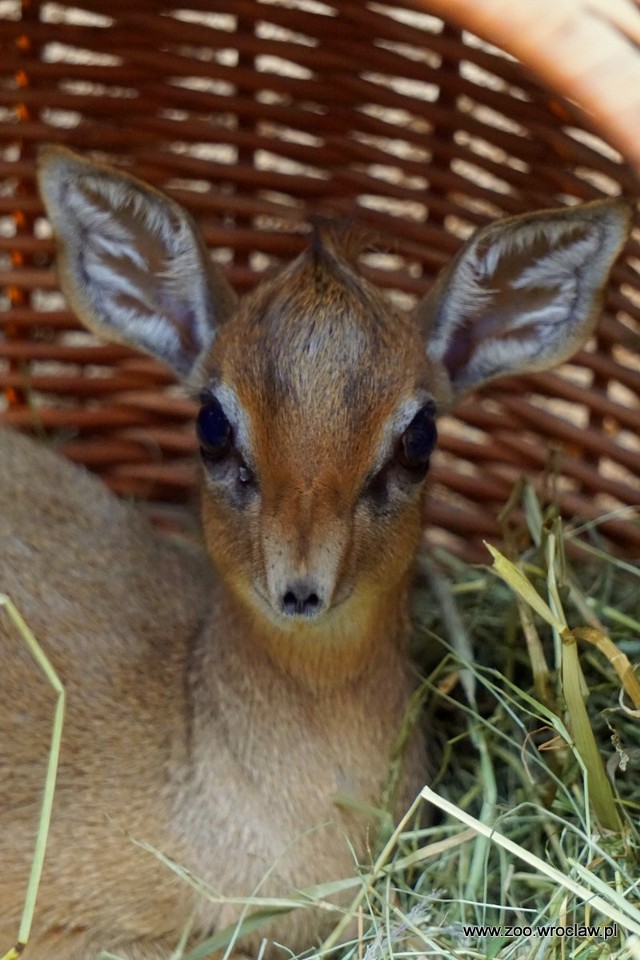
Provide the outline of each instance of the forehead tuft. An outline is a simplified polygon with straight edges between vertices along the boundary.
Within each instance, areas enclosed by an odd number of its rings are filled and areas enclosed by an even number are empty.
[[[374,235],[363,226],[349,221],[338,222],[317,216],[311,219],[312,229],[309,254],[319,263],[323,263],[330,269],[334,269],[340,274],[345,266],[357,273],[359,258],[374,241]]]
[[[248,412],[254,444],[258,444],[266,463],[285,461],[291,455],[299,464],[301,456],[311,472],[328,456],[334,468],[339,460],[346,471],[352,459],[378,443],[385,425],[403,402],[425,383],[428,362],[418,322],[409,314],[398,311],[386,297],[358,271],[357,254],[363,243],[361,232],[337,233],[323,225],[305,252],[273,278],[261,285],[243,301],[236,316],[219,331],[208,365],[219,385],[227,385],[237,397],[240,409]]]
[[[209,361],[218,381],[230,385],[265,437],[278,437],[277,449],[282,450],[283,437],[295,437],[294,450],[305,444],[311,461],[316,461],[328,428],[337,446],[350,451],[378,433],[380,426],[422,377],[428,361],[417,322],[410,315],[397,310],[385,295],[359,272],[357,258],[365,240],[361,231],[342,231],[324,223],[315,231],[308,250],[246,298],[231,323],[221,328]]]
[[[316,229],[309,249],[276,277],[262,286],[245,302],[237,327],[238,338],[251,345],[250,358],[246,355],[254,381],[262,383],[283,398],[290,397],[301,403],[328,382],[343,381],[353,395],[353,379],[367,374],[380,383],[393,378],[408,328],[413,329],[413,324],[407,316],[398,313],[383,294],[359,273],[356,257],[364,241],[361,231],[342,233],[324,225]]]

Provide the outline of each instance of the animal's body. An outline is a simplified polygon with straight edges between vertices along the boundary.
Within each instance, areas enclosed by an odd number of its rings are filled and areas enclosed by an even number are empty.
[[[128,941],[162,941],[139,956],[167,958],[198,899],[196,929],[200,935],[230,923],[240,909],[197,898],[187,883],[134,841],[147,842],[210,885],[216,895],[287,895],[314,882],[351,876],[355,868],[349,843],[366,856],[366,823],[333,802],[340,794],[375,805],[387,777],[390,746],[398,730],[410,682],[397,624],[381,624],[376,656],[357,680],[318,690],[311,675],[304,682],[282,670],[251,641],[254,632],[235,605],[226,601],[196,549],[173,545],[154,533],[134,508],[116,500],[99,481],[22,437],[6,432],[1,439],[0,532],[3,589],[11,596],[64,680],[68,704],[56,800],[35,931],[27,957],[89,958],[102,945],[126,956]],[[34,843],[48,751],[54,697],[20,638],[3,617],[2,719],[9,727],[0,744],[0,835],[13,849],[0,874],[1,931],[7,947],[17,930]],[[282,933],[296,943],[313,943],[318,931],[310,911],[287,917]],[[320,653],[308,669],[331,672],[331,652]],[[422,762],[416,755],[408,797],[419,789]]]
[[[608,270],[626,234],[627,214],[613,202],[516,220],[478,235],[414,316],[399,314],[357,273],[353,256],[333,235],[317,238],[310,251],[240,305],[206,257],[190,220],[169,200],[129,178],[61,151],[49,151],[43,161],[42,188],[61,247],[61,275],[67,296],[92,328],[138,344],[169,362],[201,394],[202,512],[206,551],[162,539],[132,507],[116,500],[97,480],[21,436],[0,434],[0,587],[17,605],[66,685],[68,707],[51,832],[28,957],[32,960],[90,960],[103,948],[130,960],[167,960],[190,921],[195,943],[237,919],[242,909],[228,898],[288,895],[296,889],[353,875],[355,862],[368,860],[376,834],[363,810],[381,803],[393,747],[415,682],[407,656],[409,581],[420,536],[425,477],[435,437],[434,418],[461,391],[503,372],[547,366],[569,355],[588,336]],[[0,944],[14,941],[33,849],[49,741],[53,694],[3,613],[0,623]],[[267,932],[296,951],[313,946],[335,920],[327,911],[292,911]],[[396,810],[406,807],[427,776],[425,743],[417,732],[406,749]],[[206,884],[213,896],[205,897],[134,840],[152,846]],[[263,934],[259,932],[238,946],[254,952]]]

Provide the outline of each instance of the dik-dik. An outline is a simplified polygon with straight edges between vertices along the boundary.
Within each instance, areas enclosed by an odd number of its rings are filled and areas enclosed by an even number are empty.
[[[414,683],[407,653],[409,583],[421,530],[427,471],[436,440],[436,418],[464,392],[499,375],[547,368],[575,353],[591,332],[609,270],[628,232],[627,207],[613,200],[514,218],[483,228],[470,240],[412,315],[400,312],[357,271],[358,249],[329,228],[315,232],[308,251],[240,302],[211,261],[189,216],[171,200],[133,178],[60,149],[47,149],[41,158],[41,190],[58,241],[60,282],[70,303],[91,330],[144,349],[169,364],[201,401],[196,426],[200,447],[202,524],[208,557],[158,536],[131,505],[120,502],[91,476],[20,436],[4,432],[0,454],[0,590],[13,598],[66,686],[68,704],[53,819],[28,959],[91,960],[102,948],[128,960],[167,960],[190,922],[194,944],[234,921],[242,908],[225,898],[286,895],[313,884],[348,877],[370,856],[375,835],[361,810],[381,803],[392,751]],[[0,687],[0,953],[14,943],[32,854],[49,743],[52,693],[3,615]],[[328,910],[286,913],[266,934],[294,951],[312,948],[337,919]],[[418,733],[406,749],[396,811],[408,804],[427,776],[427,745]],[[152,846],[206,884],[212,895],[205,898],[135,840]],[[237,947],[253,955],[266,932],[259,930]]]

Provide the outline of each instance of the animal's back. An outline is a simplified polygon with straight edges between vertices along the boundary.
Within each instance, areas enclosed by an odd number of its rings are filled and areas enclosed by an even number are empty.
[[[118,860],[131,856],[132,838],[162,841],[171,797],[163,798],[164,778],[186,719],[176,696],[175,672],[185,669],[189,638],[198,632],[208,597],[207,581],[197,548],[174,545],[160,538],[134,508],[117,500],[98,480],[20,435],[4,430],[0,434],[0,590],[13,601],[60,675],[68,695],[61,765],[46,863],[55,864],[55,870],[44,870],[37,921],[49,927],[49,911],[58,911],[72,927],[76,901],[85,917],[91,900],[112,904],[120,931],[145,873],[163,901],[162,885],[171,884],[171,874],[147,853],[138,853],[138,871],[117,871]],[[0,848],[11,837],[13,870],[0,872],[0,935],[3,943],[16,934],[34,844],[49,746],[55,696],[5,612],[0,616],[0,641],[3,651],[0,690],[0,729],[12,732],[0,740]],[[78,883],[73,864],[80,852],[86,864],[94,848],[96,871]],[[158,901],[148,931],[158,936]],[[136,902],[134,935],[139,935],[141,910]]]
[[[194,602],[189,585],[197,582],[204,567],[197,548],[178,548],[155,534],[146,520],[136,509],[118,500],[95,477],[63,460],[55,453],[12,431],[0,432],[0,552],[1,589],[19,606],[34,631],[47,635],[56,628],[56,648],[71,647],[74,659],[81,658],[87,645],[95,656],[94,634],[118,629],[112,638],[113,647],[103,652],[117,660],[137,653],[139,641],[145,641],[161,621],[171,624],[194,615]],[[138,629],[127,636],[126,630],[129,625]]]

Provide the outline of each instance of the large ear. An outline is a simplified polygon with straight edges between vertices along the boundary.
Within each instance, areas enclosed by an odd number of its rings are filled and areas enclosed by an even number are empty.
[[[609,271],[626,238],[630,224],[630,209],[620,201],[605,200],[565,209],[544,211],[499,221],[480,229],[465,245],[417,309],[426,331],[428,356],[443,365],[449,377],[454,396],[501,375],[541,370],[562,362],[582,346],[591,333],[600,307]]]
[[[136,179],[111,168],[87,160],[63,148],[46,147],[39,156],[39,185],[58,244],[58,267],[62,289],[73,309],[88,327],[104,337],[141,348],[170,365],[183,378],[189,375],[198,357],[211,345],[216,327],[234,309],[236,296],[220,272],[211,262],[190,216],[176,203]]]

